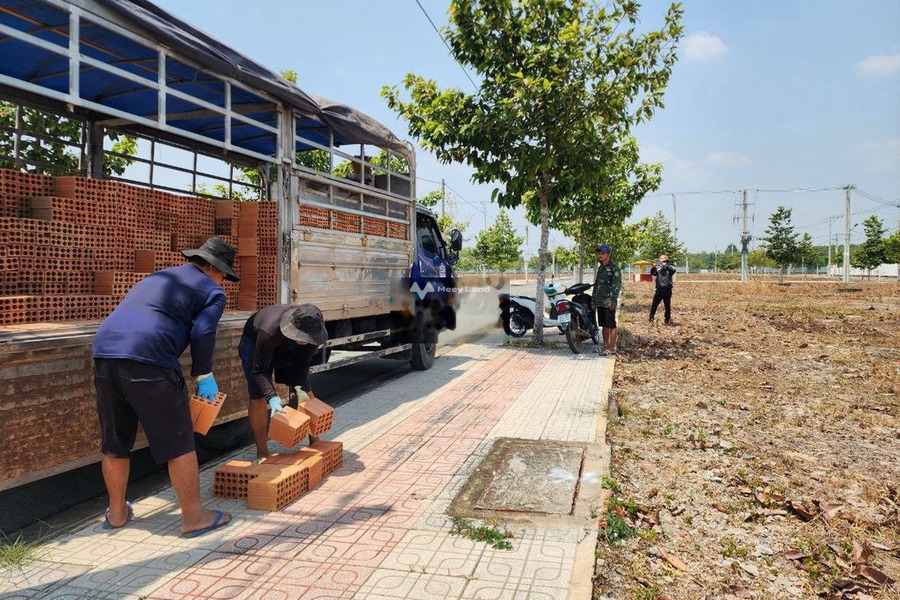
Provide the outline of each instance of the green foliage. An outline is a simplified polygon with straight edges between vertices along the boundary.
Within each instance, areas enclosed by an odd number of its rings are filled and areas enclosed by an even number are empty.
[[[797,254],[796,259],[804,268],[817,267],[822,265],[821,257],[812,244],[812,239],[809,233],[804,233],[802,237],[797,244]]]
[[[796,261],[797,255],[797,235],[794,230],[791,220],[792,210],[781,206],[771,215],[769,227],[765,230],[766,236],[762,238],[767,257],[772,259],[780,268],[783,275],[788,266]]]
[[[885,242],[883,238],[886,231],[882,221],[877,216],[872,215],[863,222],[866,240],[851,253],[851,264],[853,267],[870,270],[886,262]]]
[[[530,192],[529,215],[541,228],[539,255],[541,259],[537,288],[542,288],[551,215],[576,198],[613,198],[610,180],[623,185],[635,172],[619,170],[614,159],[622,149],[636,147],[630,136],[631,128],[650,118],[661,103],[676,58],[675,47],[682,34],[680,4],[670,6],[661,30],[637,34],[638,5],[628,0],[612,1],[603,7],[587,0],[518,0],[451,0],[445,37],[456,61],[480,74],[480,87],[473,96],[456,89],[441,90],[436,83],[411,73],[402,82],[411,99],[405,101],[396,87],[386,87],[381,91],[389,106],[409,122],[409,133],[442,162],[462,162],[474,168],[473,182],[496,184],[492,197],[503,207],[520,206]],[[569,221],[595,211],[597,202],[585,202],[591,207],[565,216]],[[542,312],[543,295],[538,291],[536,316]],[[539,343],[543,332],[539,318],[534,331]],[[609,165],[617,166],[613,177],[609,176]]]
[[[52,175],[83,174],[87,171],[80,164],[80,148],[84,126],[82,121],[22,106],[22,132],[32,132],[37,135],[22,135],[19,151],[21,159],[39,164],[27,169]],[[120,176],[133,161],[129,157],[137,153],[137,141],[135,137],[109,130],[106,135],[113,143],[110,150],[123,156],[104,154],[103,167],[104,176]],[[17,129],[15,104],[0,100],[0,129],[12,131]],[[15,136],[9,133],[0,137],[0,157],[14,157]],[[17,169],[21,166],[5,158],[0,158],[0,167]]]
[[[652,218],[642,220],[639,232],[637,252],[639,257],[645,260],[655,260],[660,254],[666,254],[677,263],[683,263],[684,251],[683,247],[676,239],[670,223],[660,210]]]
[[[765,267],[774,268],[778,266],[776,262],[767,256],[765,249],[759,248],[750,251],[748,254],[748,263],[750,267],[760,268]]]
[[[732,557],[743,558],[749,555],[749,551],[746,547],[740,546],[734,536],[729,536],[719,542],[722,549],[720,553],[723,557],[728,558]]]
[[[900,229],[898,229],[887,238],[884,240],[885,257],[885,262],[893,264],[900,263]]]
[[[452,520],[453,525],[452,534],[461,535],[475,541],[483,541],[489,544],[493,548],[501,550],[512,550],[513,546],[508,540],[514,537],[509,531],[503,530],[501,531],[494,527],[482,526],[476,526],[469,520],[459,517],[453,517]]]
[[[417,199],[417,201],[419,204],[428,208],[433,208],[437,206],[440,202],[444,195],[441,190],[434,190]]]
[[[38,550],[35,546],[23,540],[20,535],[14,542],[0,542],[0,569],[13,568],[21,568],[32,562],[38,558]]]
[[[487,229],[480,232],[474,246],[474,258],[489,268],[504,271],[520,266],[521,260],[519,249],[524,239],[518,236],[506,211],[501,210],[495,223]]]

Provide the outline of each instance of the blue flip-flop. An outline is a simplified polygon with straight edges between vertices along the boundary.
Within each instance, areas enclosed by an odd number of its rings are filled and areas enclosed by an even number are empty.
[[[204,528],[184,533],[182,533],[182,538],[191,538],[196,537],[225,526],[232,522],[232,516],[228,513],[224,511],[214,510],[216,517],[212,524]],[[222,520],[227,514],[229,519],[223,522]]]
[[[126,501],[127,510],[126,519],[125,523],[119,526],[113,526],[109,520],[109,508],[106,509],[104,522],[102,523],[101,527],[106,530],[122,528],[126,525],[132,520],[133,516],[133,509],[132,505],[130,501]]]

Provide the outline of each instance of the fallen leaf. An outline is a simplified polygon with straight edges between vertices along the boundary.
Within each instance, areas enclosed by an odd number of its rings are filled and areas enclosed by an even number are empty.
[[[853,549],[851,555],[850,560],[852,564],[862,564],[866,563],[869,557],[869,553],[867,549],[856,541],[852,542]]]
[[[893,580],[881,571],[870,566],[862,565],[854,567],[851,571],[851,576],[861,576],[878,585],[884,585],[893,583]]]
[[[835,589],[840,590],[844,594],[848,594],[861,593],[865,591],[864,588],[860,587],[857,583],[851,580],[843,579],[839,579],[834,581],[833,585]]]
[[[823,501],[819,501],[818,505],[822,513],[823,518],[829,520],[833,518],[844,508],[844,504]]]
[[[676,556],[672,555],[668,553],[664,550],[660,548],[659,553],[668,563],[677,569],[683,571],[688,571],[688,568],[686,564]]]
[[[803,504],[799,502],[789,501],[788,505],[794,513],[804,521],[810,521],[816,516],[813,512]]]
[[[888,552],[892,551],[892,548],[883,544],[875,542],[874,542],[870,545],[874,548],[879,550],[888,551]]]
[[[810,554],[802,551],[793,550],[791,551],[787,551],[782,555],[789,560],[801,560],[807,558],[811,556]]]
[[[711,506],[717,510],[718,510],[723,513],[727,513],[730,511],[723,504],[719,503],[715,503]]]

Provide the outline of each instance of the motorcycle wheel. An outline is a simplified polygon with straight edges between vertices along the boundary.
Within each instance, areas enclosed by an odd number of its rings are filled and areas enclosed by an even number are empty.
[[[525,335],[529,327],[531,316],[525,312],[517,309],[512,312],[509,322],[509,330],[508,335],[515,338],[520,338]]]
[[[585,325],[580,315],[576,313],[573,313],[568,327],[565,332],[567,342],[570,349],[574,354],[579,354],[583,352],[583,343],[585,335],[583,331]]]
[[[509,336],[513,335],[511,331],[510,322],[511,324],[511,315],[509,310],[503,310],[501,314],[501,318],[503,326],[504,333]]]

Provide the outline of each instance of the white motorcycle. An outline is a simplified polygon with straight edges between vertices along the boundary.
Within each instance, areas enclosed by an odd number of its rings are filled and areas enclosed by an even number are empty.
[[[534,297],[510,294],[499,294],[499,301],[503,328],[506,334],[515,338],[520,338],[533,328],[535,307],[536,303]],[[566,288],[551,282],[545,287],[544,291],[548,301],[549,311],[549,316],[545,313],[543,321],[543,327],[557,327],[561,333],[565,333],[571,316],[568,311],[569,301],[564,295]]]

